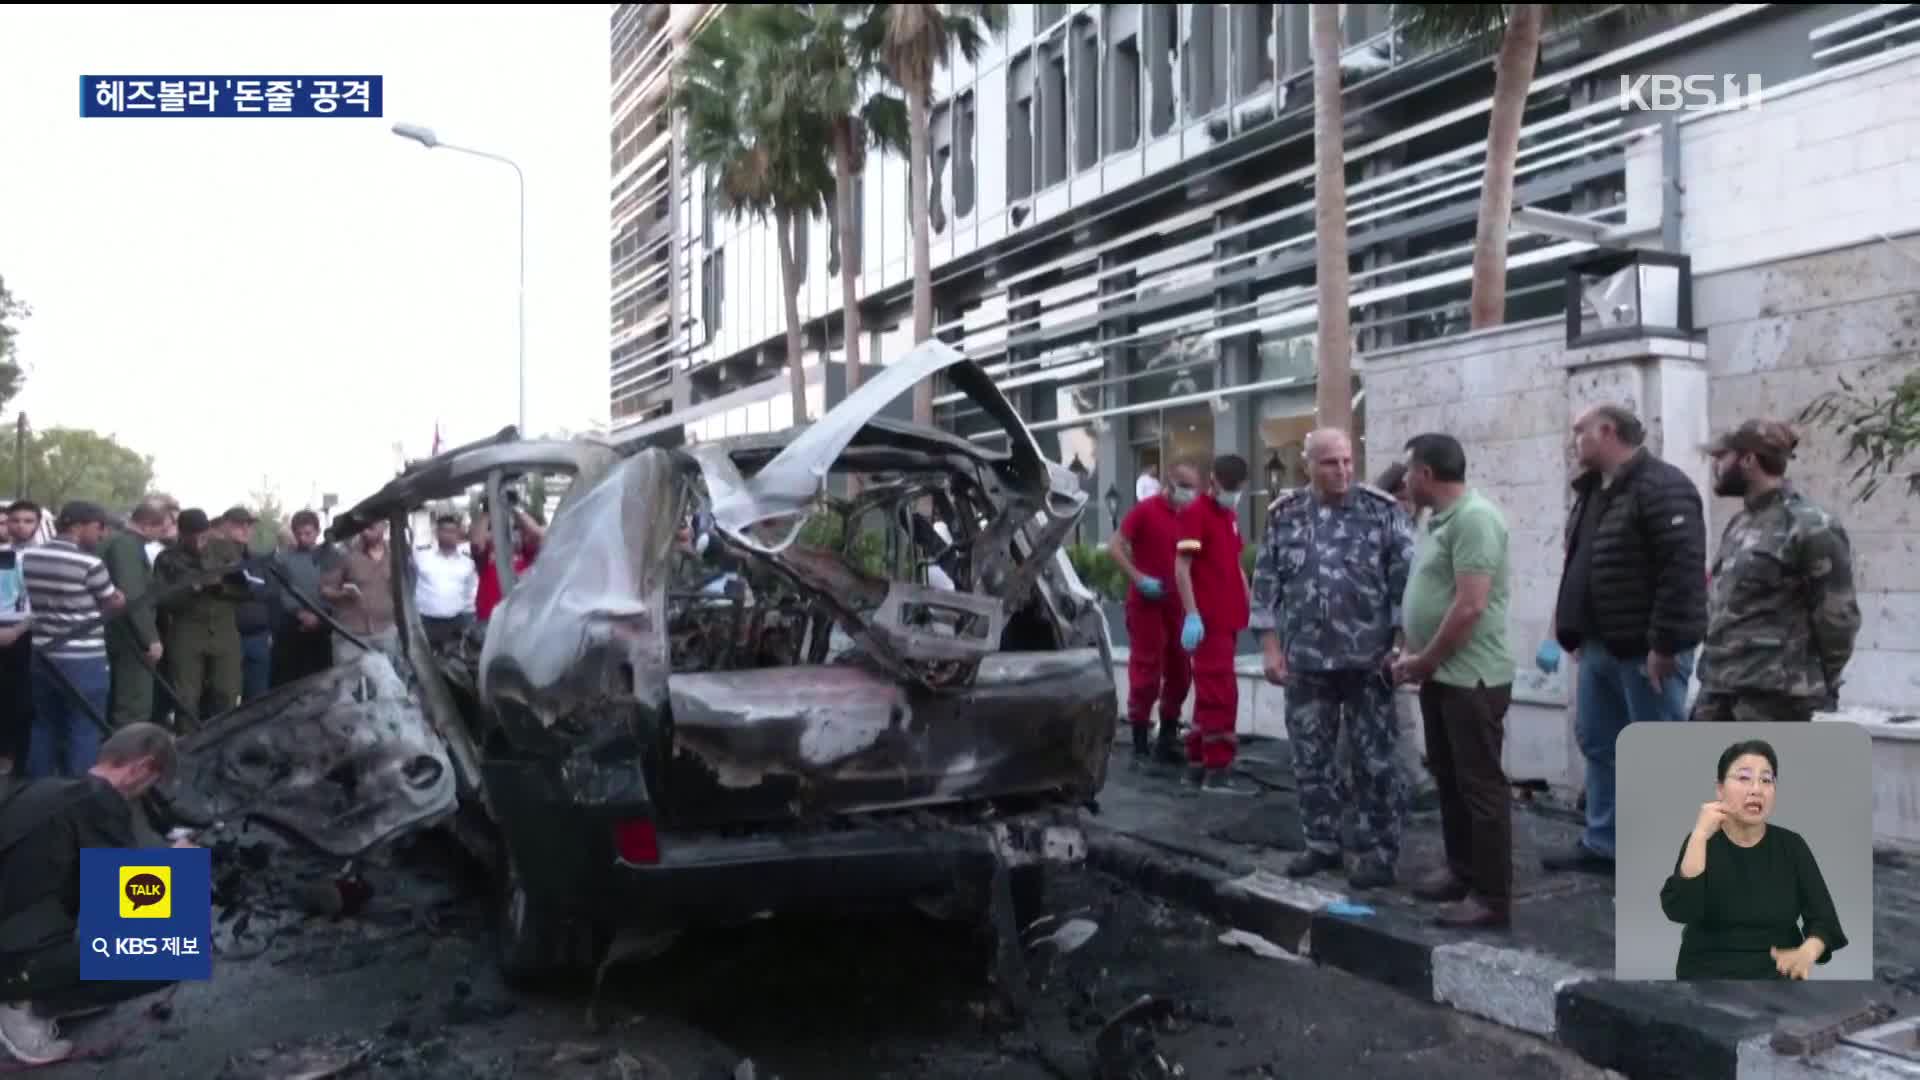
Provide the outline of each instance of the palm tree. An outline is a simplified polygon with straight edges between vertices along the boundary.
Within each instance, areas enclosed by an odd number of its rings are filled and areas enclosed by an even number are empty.
[[[1341,53],[1342,49],[1341,5],[1316,3],[1310,9],[1314,96],[1314,117],[1317,338],[1316,410],[1318,427],[1352,431],[1351,347],[1349,297],[1349,253],[1347,233],[1346,166],[1344,156]]]
[[[1543,4],[1487,5],[1424,3],[1395,5],[1395,19],[1410,45],[1438,49],[1463,43],[1481,47],[1499,45],[1495,59],[1495,85],[1489,120],[1487,160],[1476,229],[1470,305],[1472,330],[1499,325],[1505,321],[1508,232],[1514,196],[1515,168],[1519,138],[1543,34],[1549,27],[1567,25],[1617,8],[1630,23],[1667,9],[1667,4]]]
[[[989,34],[996,37],[1004,31],[1007,16],[1005,4],[872,4],[867,7],[865,34],[883,30],[881,47],[887,73],[906,98],[909,123],[910,217],[913,224],[914,281],[913,286],[914,338],[916,345],[932,336],[933,317],[928,209],[929,124],[933,75],[949,62],[955,47],[969,61],[976,60]],[[914,419],[923,424],[932,422],[932,385],[924,382],[914,389]]]
[[[804,353],[797,298],[803,270],[796,257],[799,236],[823,211],[834,180],[827,159],[829,120],[794,79],[793,66],[805,60],[792,49],[811,27],[807,12],[787,5],[730,5],[692,40],[682,61],[676,105],[685,115],[688,162],[706,169],[715,196],[729,215],[773,223],[779,254],[786,315],[786,345],[795,424],[807,423]]]
[[[903,154],[909,152],[909,127],[906,103],[899,97],[879,91],[884,79],[881,62],[885,28],[865,18],[866,4],[818,4],[807,6],[812,22],[807,39],[808,62],[790,70],[813,81],[806,91],[831,124],[834,175],[836,262],[842,285],[847,391],[857,389],[862,379],[857,277],[859,232],[854,226],[861,209],[854,204],[854,179],[864,171],[868,148]]]

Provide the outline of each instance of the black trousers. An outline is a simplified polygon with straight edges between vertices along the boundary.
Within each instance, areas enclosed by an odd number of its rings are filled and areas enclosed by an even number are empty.
[[[12,758],[17,773],[24,770],[34,710],[32,684],[32,633],[24,634],[12,645],[0,650],[0,757]]]
[[[26,954],[16,954],[0,957],[0,1003],[31,1002],[42,1016],[55,1016],[80,1009],[110,1006],[165,989],[174,983],[163,981],[83,981],[80,976],[79,943],[74,941]]]
[[[273,635],[271,662],[271,687],[277,688],[324,671],[332,666],[331,630],[324,626],[311,632],[295,626],[284,627]]]
[[[1511,686],[1462,688],[1429,681],[1420,690],[1428,763],[1440,798],[1445,856],[1451,873],[1492,909],[1502,912],[1510,910],[1512,887],[1512,842],[1511,793],[1503,765],[1504,719],[1511,702]]]

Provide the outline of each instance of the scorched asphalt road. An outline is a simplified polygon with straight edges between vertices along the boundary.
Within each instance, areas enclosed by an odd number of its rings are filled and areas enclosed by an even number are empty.
[[[294,914],[293,888],[262,883],[333,873],[274,844],[271,860],[256,854],[243,907],[251,924],[235,934],[212,983],[183,985],[157,1008],[144,1001],[70,1031],[89,1058],[33,1072],[38,1077],[255,1078],[352,1076],[430,1080],[616,1076],[626,1080],[849,1080],[898,1080],[1243,1078],[1479,1080],[1483,1078],[1584,1078],[1604,1075],[1553,1047],[1331,970],[1221,945],[1223,928],[1162,904],[1090,869],[1057,875],[1048,899],[1052,918],[1028,936],[1029,1012],[1018,1018],[993,984],[991,951],[976,932],[916,915],[855,921],[771,920],[683,937],[667,954],[611,972],[599,995],[515,995],[493,976],[482,904],[432,860],[405,858],[363,869],[375,895],[363,912],[342,919]],[[1132,1021],[1113,1019],[1142,1001]]]

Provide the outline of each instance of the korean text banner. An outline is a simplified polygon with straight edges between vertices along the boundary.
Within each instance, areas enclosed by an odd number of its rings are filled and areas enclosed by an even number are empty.
[[[206,980],[212,976],[211,852],[193,848],[125,849],[86,848],[81,850],[80,907],[77,934],[82,980]]]
[[[82,75],[80,82],[80,105],[82,118],[149,117],[231,118],[236,117],[330,117],[377,118],[383,115],[382,75]]]

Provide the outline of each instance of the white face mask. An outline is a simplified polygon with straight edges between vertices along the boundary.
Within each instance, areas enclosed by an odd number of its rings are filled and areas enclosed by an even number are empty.
[[[1231,511],[1236,509],[1243,493],[1237,492],[1216,492],[1215,497],[1218,504],[1224,509]]]
[[[1177,485],[1172,488],[1169,499],[1176,506],[1185,506],[1193,501],[1197,493],[1193,487]]]

